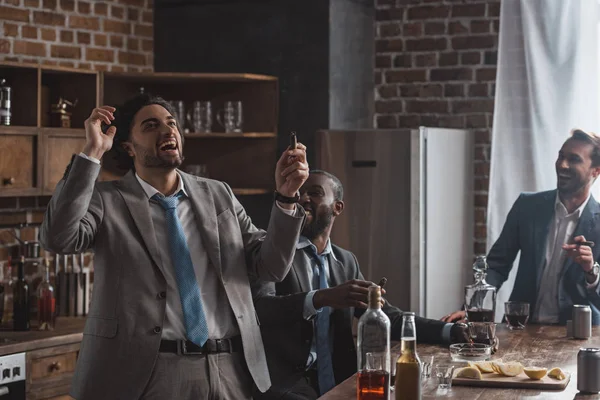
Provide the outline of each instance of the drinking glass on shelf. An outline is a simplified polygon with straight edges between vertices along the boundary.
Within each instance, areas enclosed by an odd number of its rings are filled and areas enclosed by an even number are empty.
[[[217,120],[221,126],[225,129],[225,133],[237,133],[242,132],[243,116],[242,105],[242,101],[226,101],[223,109],[217,113]]]
[[[199,133],[210,133],[212,125],[212,106],[210,101],[194,101],[193,106],[192,125],[194,132]]]
[[[173,115],[178,125],[180,130],[180,134],[184,134],[186,122],[185,105],[184,101],[178,100],[173,100],[168,103],[173,107],[175,115]]]
[[[510,330],[522,330],[524,329],[529,318],[530,304],[526,302],[518,302],[510,301],[505,303],[505,316],[508,326]]]
[[[436,376],[438,385],[438,389],[446,390],[451,388],[454,368],[454,365],[448,364],[436,364],[434,367],[434,375]]]

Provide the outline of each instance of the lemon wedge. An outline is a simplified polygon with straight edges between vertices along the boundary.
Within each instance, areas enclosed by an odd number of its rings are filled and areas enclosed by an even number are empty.
[[[560,380],[562,380],[566,378],[566,376],[562,369],[555,367],[548,371],[548,376],[555,379]]]
[[[497,366],[497,367],[501,374],[505,376],[512,377],[516,376],[522,373],[523,371],[523,367],[521,363],[517,362],[512,362],[510,363],[502,363]]]
[[[502,374],[501,373],[499,369],[499,365],[503,364],[501,360],[497,360],[499,361],[492,361],[491,363],[491,367],[494,373]]]
[[[545,376],[547,372],[547,368],[533,367],[525,367],[527,368],[523,368],[523,372],[531,379],[536,380],[540,380]]]
[[[494,371],[492,365],[492,363],[488,361],[481,361],[475,363],[476,367],[483,373],[493,373]]]
[[[475,367],[466,367],[458,370],[457,375],[456,373],[456,378],[464,378],[471,379],[480,380],[483,378],[479,369]]]

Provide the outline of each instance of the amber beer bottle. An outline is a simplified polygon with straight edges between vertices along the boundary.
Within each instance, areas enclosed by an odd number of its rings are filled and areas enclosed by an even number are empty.
[[[358,373],[357,384],[357,400],[389,400],[390,392],[390,336],[391,326],[389,318],[381,309],[381,287],[374,285],[369,287],[368,302],[368,308],[358,321],[357,354]]]
[[[398,359],[396,365],[395,392],[395,400],[421,400],[421,364],[417,354],[416,345],[415,312],[404,312],[403,317],[401,336],[401,354]]]

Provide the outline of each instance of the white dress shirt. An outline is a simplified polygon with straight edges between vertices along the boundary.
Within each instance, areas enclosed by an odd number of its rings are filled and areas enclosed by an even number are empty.
[[[541,278],[540,287],[537,295],[536,308],[533,313],[533,321],[540,323],[558,323],[560,310],[559,305],[559,292],[560,276],[566,260],[566,253],[561,247],[569,242],[578,223],[582,213],[590,198],[590,195],[579,208],[569,214],[566,208],[561,202],[558,193],[555,202],[555,212],[548,233],[546,245],[545,259]],[[598,277],[595,282],[591,284],[587,284],[587,288],[595,288],[598,284]]]

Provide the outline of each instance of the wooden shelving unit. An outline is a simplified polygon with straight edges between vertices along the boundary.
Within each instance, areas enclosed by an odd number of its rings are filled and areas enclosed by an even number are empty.
[[[72,154],[80,152],[85,142],[84,121],[94,107],[105,104],[118,106],[144,88],[144,92],[159,95],[167,100],[182,100],[189,108],[195,100],[211,101],[214,115],[221,109],[225,101],[242,101],[245,132],[232,134],[216,131],[219,127],[215,120],[213,124],[214,133],[184,133],[185,140],[183,169],[192,164],[205,164],[210,178],[226,181],[238,196],[258,196],[272,194],[277,148],[278,81],[275,77],[255,74],[207,73],[122,73],[100,72],[8,62],[1,62],[0,67],[0,78],[5,78],[13,90],[11,126],[0,126],[0,197],[15,196],[50,195],[61,178]],[[50,107],[61,96],[71,101],[78,100],[71,119],[71,128],[59,128],[51,126]],[[124,174],[108,161],[103,160],[102,180],[117,179]]]

